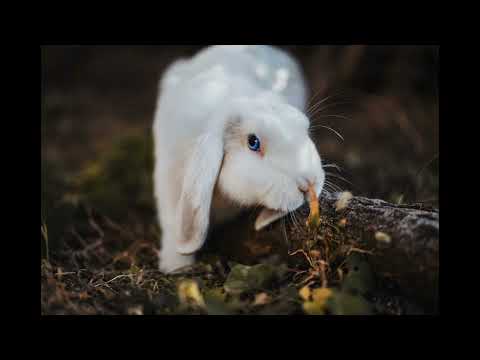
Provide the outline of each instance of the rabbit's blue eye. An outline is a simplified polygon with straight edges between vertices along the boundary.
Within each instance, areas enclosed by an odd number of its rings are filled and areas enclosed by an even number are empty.
[[[249,148],[253,151],[259,151],[260,149],[260,141],[258,137],[256,135],[252,134],[248,136],[248,144]]]

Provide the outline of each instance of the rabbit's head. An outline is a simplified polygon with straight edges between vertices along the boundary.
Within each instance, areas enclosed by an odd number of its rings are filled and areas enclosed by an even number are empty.
[[[260,96],[255,98],[236,98],[223,105],[217,114],[213,115],[208,131],[199,138],[194,147],[187,167],[179,209],[179,238],[184,240],[178,247],[178,251],[185,254],[194,252],[202,246],[207,233],[212,195],[216,184],[223,196],[244,207],[254,207],[259,206],[263,208],[257,219],[255,226],[258,230],[291,211],[301,206],[306,200],[308,187],[313,186],[318,197],[324,185],[325,176],[320,157],[314,144],[309,135],[309,120],[301,111],[287,104],[275,96]]]

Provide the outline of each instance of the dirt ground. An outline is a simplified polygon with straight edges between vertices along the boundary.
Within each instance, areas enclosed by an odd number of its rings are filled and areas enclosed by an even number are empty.
[[[47,47],[43,51],[42,166],[42,314],[401,314],[422,313],[422,309],[404,297],[395,284],[375,277],[369,268],[361,249],[353,249],[334,236],[327,223],[312,232],[298,225],[301,219],[290,218],[270,230],[271,242],[255,242],[247,230],[242,239],[229,239],[235,231],[235,223],[216,230],[209,245],[202,253],[200,263],[185,273],[165,276],[158,272],[156,253],[160,246],[161,229],[156,225],[151,186],[152,153],[150,132],[159,78],[164,68],[176,58],[193,54],[200,46],[159,46],[153,47],[98,46],[94,47]],[[383,199],[396,204],[422,203],[438,208],[438,47],[405,46],[284,46],[300,60],[311,88],[311,105],[323,100],[321,109],[312,116],[312,120],[333,129],[319,128],[315,133],[315,141],[325,164],[335,164],[339,168],[329,167],[327,191],[349,190],[356,195]],[[287,237],[288,247],[282,246]]]

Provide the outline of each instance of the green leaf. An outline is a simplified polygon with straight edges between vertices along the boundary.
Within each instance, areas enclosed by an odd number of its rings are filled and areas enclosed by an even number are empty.
[[[224,284],[224,290],[231,294],[240,294],[245,292],[267,288],[276,280],[280,279],[286,273],[286,265],[275,266],[270,264],[259,264],[252,266],[238,264],[233,267]]]
[[[235,313],[235,307],[231,305],[226,302],[226,294],[222,288],[214,288],[206,291],[204,295],[205,304],[206,304],[207,313],[210,315],[230,315]]]
[[[333,293],[328,299],[326,304],[328,310],[330,314],[335,315],[368,315],[372,314],[372,310],[370,305],[362,296],[358,295],[357,296],[344,292],[337,291],[333,291]]]
[[[346,260],[346,265],[348,272],[344,279],[342,283],[342,290],[348,292],[355,294],[359,293],[363,295],[374,289],[375,285],[375,280],[371,268],[369,264],[364,258],[361,254],[355,253],[351,253]]]

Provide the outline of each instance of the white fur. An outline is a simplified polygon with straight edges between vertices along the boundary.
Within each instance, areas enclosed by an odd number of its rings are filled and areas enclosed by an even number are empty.
[[[162,230],[162,248],[160,256],[160,270],[169,272],[194,262],[194,252],[201,248],[207,235],[210,221],[220,221],[235,216],[241,207],[262,206],[269,210],[262,217],[260,228],[279,217],[278,212],[284,214],[301,206],[305,200],[304,193],[298,189],[307,187],[307,181],[314,182],[318,197],[322,189],[325,177],[317,150],[308,133],[309,121],[303,113],[306,100],[306,87],[298,65],[290,56],[280,50],[267,46],[211,46],[191,58],[178,60],[169,67],[162,79],[154,123],[155,159],[154,184],[159,220]],[[265,149],[264,156],[247,148],[247,136],[256,133]],[[231,207],[223,205],[231,203]]]

